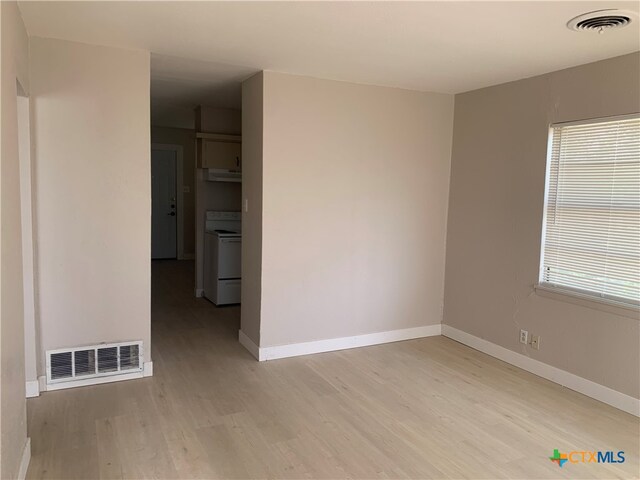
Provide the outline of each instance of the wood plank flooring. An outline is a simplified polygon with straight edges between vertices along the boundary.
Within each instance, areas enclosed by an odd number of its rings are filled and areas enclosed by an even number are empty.
[[[29,431],[32,441],[32,458],[27,477],[69,479],[120,478],[136,479],[347,478],[518,478],[522,479],[587,478],[637,478],[639,470],[639,419],[494,359],[442,336],[311,356],[258,363],[238,343],[239,307],[215,308],[205,300],[192,298],[193,262],[162,261],[153,263],[152,325],[154,373],[152,378],[51,392],[28,401]],[[555,447],[562,452],[577,450],[625,450],[626,462],[621,464],[566,464],[562,469],[548,459]]]

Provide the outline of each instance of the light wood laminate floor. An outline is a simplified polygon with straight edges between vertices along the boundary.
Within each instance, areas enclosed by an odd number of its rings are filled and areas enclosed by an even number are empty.
[[[28,401],[29,433],[32,440],[32,458],[27,478],[176,478],[487,478],[633,478],[638,476],[639,424],[635,417],[523,371],[441,336],[310,356],[258,363],[238,343],[239,307],[214,308],[207,300],[192,298],[193,262],[153,262],[152,326],[154,374],[152,378],[47,393]],[[562,469],[548,459],[554,450],[625,450],[625,464],[566,464]]]

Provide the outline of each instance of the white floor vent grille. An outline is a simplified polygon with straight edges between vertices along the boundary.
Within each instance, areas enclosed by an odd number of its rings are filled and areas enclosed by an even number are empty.
[[[48,385],[61,382],[129,373],[139,372],[143,371],[143,352],[142,341],[134,341],[118,343],[96,345],[46,351],[47,381]]]

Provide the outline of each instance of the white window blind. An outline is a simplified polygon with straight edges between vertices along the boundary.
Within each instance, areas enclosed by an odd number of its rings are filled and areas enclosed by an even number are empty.
[[[553,125],[551,129],[550,148],[547,170],[547,185],[540,278],[540,284],[637,306],[640,302],[640,118],[635,115],[608,119]]]

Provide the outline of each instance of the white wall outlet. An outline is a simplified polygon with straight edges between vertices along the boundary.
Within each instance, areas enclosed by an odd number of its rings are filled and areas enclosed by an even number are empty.
[[[528,331],[521,329],[520,331],[519,342],[523,344],[527,344],[528,342]]]
[[[249,201],[248,199],[244,199],[244,211],[245,213],[249,211]]]
[[[540,336],[534,335],[532,335],[531,340],[531,347],[534,349],[539,350],[540,346]]]

